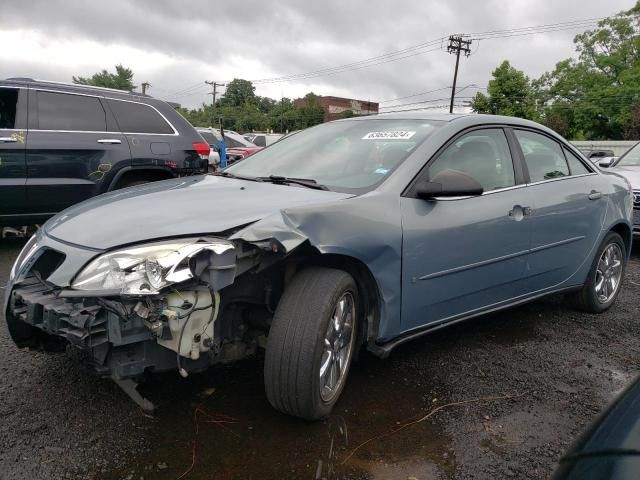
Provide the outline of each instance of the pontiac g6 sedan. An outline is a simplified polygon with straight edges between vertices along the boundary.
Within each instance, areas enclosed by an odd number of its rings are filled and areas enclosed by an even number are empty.
[[[562,291],[578,309],[600,313],[612,305],[619,292],[632,241],[632,198],[628,182],[616,174],[600,172],[566,141],[550,130],[526,120],[493,116],[401,113],[336,121],[308,129],[279,142],[216,175],[181,178],[108,193],[65,210],[47,222],[27,244],[14,265],[6,291],[4,309],[12,337],[18,346],[57,351],[71,344],[84,350],[98,374],[113,378],[145,409],[153,406],[136,391],[136,381],[147,372],[177,369],[183,377],[214,364],[239,360],[265,347],[264,380],[268,399],[277,410],[309,420],[327,416],[342,392],[352,359],[360,347],[382,357],[400,343],[444,326]]]

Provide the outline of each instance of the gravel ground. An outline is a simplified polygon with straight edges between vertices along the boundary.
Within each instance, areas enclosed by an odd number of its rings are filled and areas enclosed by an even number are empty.
[[[640,372],[640,248],[635,248],[618,303],[609,311],[599,316],[578,313],[564,306],[560,298],[551,298],[443,330],[396,349],[387,361],[364,355],[352,370],[344,395],[334,414],[328,421],[310,424],[281,415],[269,408],[262,390],[262,358],[258,358],[183,379],[176,374],[159,374],[141,388],[160,407],[154,417],[145,416],[111,381],[99,379],[81,365],[76,353],[50,355],[18,350],[10,340],[2,318],[0,332],[0,479],[176,479],[196,463],[183,478],[338,478],[441,479],[548,478],[569,443],[625,385]],[[16,241],[0,243],[0,286],[5,283],[10,267],[22,244]],[[445,407],[426,420],[390,434],[395,429],[449,403],[507,395],[513,398],[481,401]]]

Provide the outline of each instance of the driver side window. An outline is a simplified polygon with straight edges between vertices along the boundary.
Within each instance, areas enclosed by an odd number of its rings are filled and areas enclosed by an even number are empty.
[[[515,178],[513,164],[507,140],[503,130],[498,128],[473,131],[460,137],[445,149],[429,168],[429,178],[433,178],[437,174],[447,169],[460,171],[472,177],[481,184],[485,192],[508,187],[515,185]]]

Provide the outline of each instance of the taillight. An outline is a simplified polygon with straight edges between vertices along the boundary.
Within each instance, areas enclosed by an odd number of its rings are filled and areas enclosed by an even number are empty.
[[[193,142],[193,148],[200,156],[209,158],[208,157],[210,151],[210,147],[208,143],[200,142]]]

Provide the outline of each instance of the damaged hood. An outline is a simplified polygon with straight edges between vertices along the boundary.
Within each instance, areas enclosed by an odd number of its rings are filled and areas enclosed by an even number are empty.
[[[354,196],[349,194],[317,190],[291,185],[279,185],[206,175],[155,182],[105,194],[76,205],[56,215],[43,226],[46,234],[56,239],[82,246],[103,250],[122,245],[175,236],[207,234],[213,234],[251,223],[288,208],[322,204]]]

